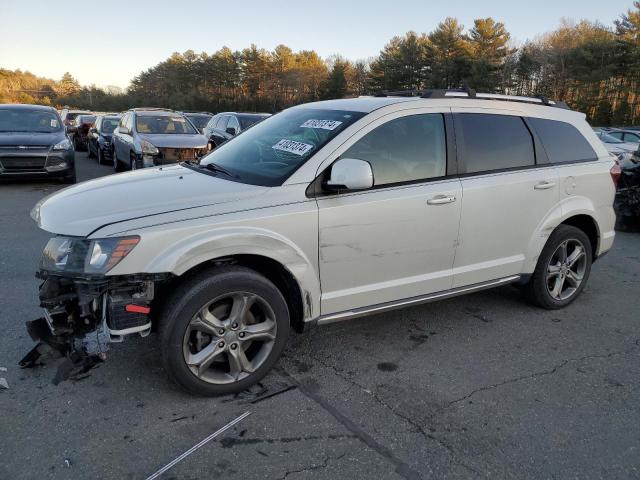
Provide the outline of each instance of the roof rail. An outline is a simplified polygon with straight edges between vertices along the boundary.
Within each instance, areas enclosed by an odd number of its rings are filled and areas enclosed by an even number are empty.
[[[418,91],[419,90],[407,90],[394,92],[382,91],[373,96],[380,97],[396,96],[405,97],[412,97],[417,96],[421,98],[435,99],[450,98],[464,98],[486,100],[492,100],[507,101],[542,105],[566,109],[570,109],[565,102],[551,100],[542,95],[532,96],[533,97],[490,93],[481,93],[467,87],[454,89],[438,89]]]
[[[169,108],[151,107],[135,107],[128,110],[137,111],[164,111],[175,112],[175,110]]]

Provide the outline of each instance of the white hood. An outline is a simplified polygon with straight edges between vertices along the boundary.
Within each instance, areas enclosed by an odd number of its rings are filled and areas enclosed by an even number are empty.
[[[74,185],[46,197],[36,204],[31,213],[32,217],[41,229],[57,234],[73,236],[87,236],[102,226],[128,220],[198,207],[232,202],[257,195],[269,189],[265,187],[244,184],[201,173],[179,165],[136,170],[132,172],[108,176]]]

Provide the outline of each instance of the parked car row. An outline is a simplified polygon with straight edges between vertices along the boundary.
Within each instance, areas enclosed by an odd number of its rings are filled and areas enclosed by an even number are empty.
[[[111,163],[115,171],[130,170],[185,161],[198,162],[204,155],[258,122],[269,116],[269,114],[261,114],[226,112],[215,115],[207,112],[180,112],[168,109],[154,108],[133,108],[121,114],[105,114],[97,117],[94,124],[88,128],[82,121],[91,119],[83,115],[76,116],[76,124],[68,129],[73,134],[77,151],[86,148],[90,157],[96,157],[99,163]]]

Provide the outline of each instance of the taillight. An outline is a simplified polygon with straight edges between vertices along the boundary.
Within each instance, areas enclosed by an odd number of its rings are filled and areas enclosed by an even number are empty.
[[[610,170],[610,174],[615,187],[617,188],[622,172],[620,165],[616,162],[611,168]]]

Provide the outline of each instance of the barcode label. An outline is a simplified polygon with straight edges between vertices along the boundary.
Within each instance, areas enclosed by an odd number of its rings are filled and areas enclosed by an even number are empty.
[[[304,155],[313,148],[313,145],[308,144],[291,140],[283,139],[271,147],[274,149],[284,151],[295,154],[300,156]]]
[[[306,121],[300,126],[303,128],[311,128],[318,129],[333,130],[343,123],[341,121],[333,120],[326,120],[310,119]]]

